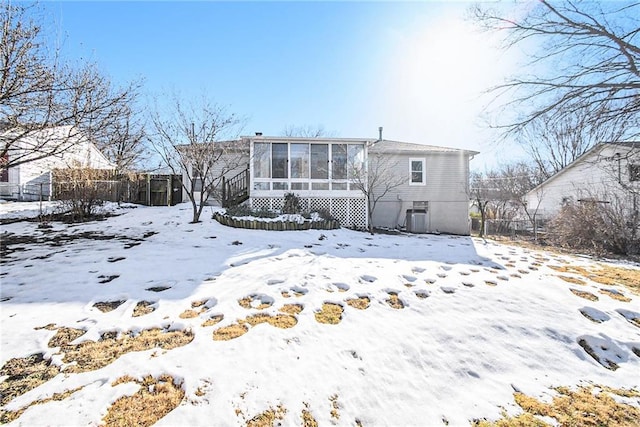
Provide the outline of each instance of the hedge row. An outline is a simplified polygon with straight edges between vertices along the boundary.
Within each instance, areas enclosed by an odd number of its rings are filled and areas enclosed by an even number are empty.
[[[334,220],[312,221],[308,220],[302,223],[290,221],[285,222],[279,221],[272,221],[268,222],[257,220],[253,220],[239,219],[218,213],[214,213],[213,218],[224,225],[236,228],[240,228],[260,230],[287,231],[306,230],[312,229],[328,230],[341,228],[338,220]]]

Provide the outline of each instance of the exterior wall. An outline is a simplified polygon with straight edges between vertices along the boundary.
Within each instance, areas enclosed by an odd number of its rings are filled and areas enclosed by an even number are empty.
[[[565,202],[595,197],[601,202],[610,202],[616,199],[623,200],[631,207],[633,203],[632,193],[640,193],[640,181],[631,182],[629,178],[629,163],[640,164],[640,147],[633,148],[629,146],[615,145],[611,144],[594,150],[586,154],[575,162],[527,194],[526,201],[530,212],[537,210],[537,218],[548,218],[556,214]],[[624,158],[631,152],[631,159]],[[621,153],[619,161],[615,153]],[[635,190],[630,192],[629,188]],[[627,190],[623,186],[628,186]],[[622,182],[621,186],[618,180]]]
[[[211,170],[211,174],[216,177],[221,177],[223,176],[228,179],[233,177],[246,169],[249,165],[249,153],[241,152],[236,152],[232,154],[224,154],[220,160],[214,164]],[[220,206],[221,179],[213,192],[206,201],[207,204],[213,206]],[[187,192],[182,188],[183,194],[182,201],[188,201],[189,199]],[[183,182],[188,182],[188,176],[184,170],[182,176]],[[195,200],[199,200],[200,194],[199,192],[194,192]],[[230,164],[236,166],[229,169],[227,168]]]
[[[39,200],[41,188],[43,196],[49,197],[51,180],[50,174],[53,169],[62,169],[74,167],[83,167],[95,169],[113,169],[114,165],[88,140],[83,135],[78,133],[69,137],[69,145],[73,144],[64,153],[30,161],[9,169],[8,182],[1,185],[0,195],[17,199],[32,200]],[[55,138],[62,138],[72,131],[67,127],[51,130]],[[21,141],[21,147],[29,146],[30,142],[28,137]]]
[[[392,190],[377,203],[372,220],[374,226],[392,228],[406,226],[406,211],[414,207],[413,202],[428,202],[427,226],[429,232],[441,232],[468,235],[469,231],[468,155],[462,152],[442,153],[416,152],[403,154],[384,154],[390,157],[389,164],[393,174],[399,176],[406,176],[407,180],[404,184]],[[424,185],[410,185],[409,179],[410,169],[410,159],[425,159],[426,175],[426,181]]]

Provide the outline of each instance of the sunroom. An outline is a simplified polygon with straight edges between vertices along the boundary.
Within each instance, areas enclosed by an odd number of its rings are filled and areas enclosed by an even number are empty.
[[[362,171],[366,169],[367,140],[358,139],[276,138],[257,137],[251,138],[250,151],[250,200],[253,208],[277,210],[282,207],[285,194],[291,192],[296,194],[301,200],[304,209],[309,211],[324,210],[340,220],[343,226],[367,227],[365,195],[357,188],[354,177],[358,175],[362,179]]]

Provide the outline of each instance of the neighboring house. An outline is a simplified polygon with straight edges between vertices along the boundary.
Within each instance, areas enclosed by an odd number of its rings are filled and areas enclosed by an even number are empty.
[[[407,178],[403,184],[393,189],[377,204],[373,219],[374,227],[405,227],[407,209],[424,209],[426,216],[425,231],[468,235],[470,231],[469,222],[469,196],[468,192],[469,160],[476,152],[456,149],[373,139],[341,138],[269,137],[258,135],[239,139],[236,143],[248,150],[246,157],[246,170],[241,170],[234,176],[228,173],[223,184],[223,205],[241,202],[248,199],[253,209],[280,210],[283,205],[285,193],[294,192],[301,200],[303,211],[325,210],[347,227],[367,228],[367,200],[352,178],[355,171],[367,163],[370,157],[376,155],[389,156],[393,173]]]
[[[95,169],[114,169],[115,165],[109,161],[85,135],[75,127],[69,126],[62,126],[31,133],[19,140],[10,147],[7,154],[8,160],[22,158],[30,161],[0,171],[0,198],[19,200],[38,200],[41,196],[47,200],[52,195],[52,170],[57,169],[76,168],[80,167]],[[54,151],[58,152],[40,159],[42,153],[48,153]],[[59,150],[53,147],[60,146]]]
[[[638,211],[640,207],[640,142],[611,142],[597,144],[573,162],[526,194],[525,199],[528,210],[531,214],[535,213],[537,218],[548,219],[557,214],[563,205],[570,202],[601,204],[619,203],[625,210]]]

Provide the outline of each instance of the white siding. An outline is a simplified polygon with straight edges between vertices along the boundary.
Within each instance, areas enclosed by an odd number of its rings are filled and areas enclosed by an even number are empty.
[[[551,217],[559,211],[564,202],[573,201],[586,198],[595,197],[602,202],[609,202],[616,198],[631,200],[631,192],[618,183],[619,178],[624,185],[635,189],[636,194],[640,189],[640,182],[629,182],[629,163],[640,163],[640,151],[629,146],[615,145],[607,145],[601,148],[594,149],[529,193],[525,197],[530,211],[535,211],[537,206],[537,216],[543,218]],[[620,161],[615,153],[620,153]],[[629,160],[627,157],[629,153],[632,153]]]

